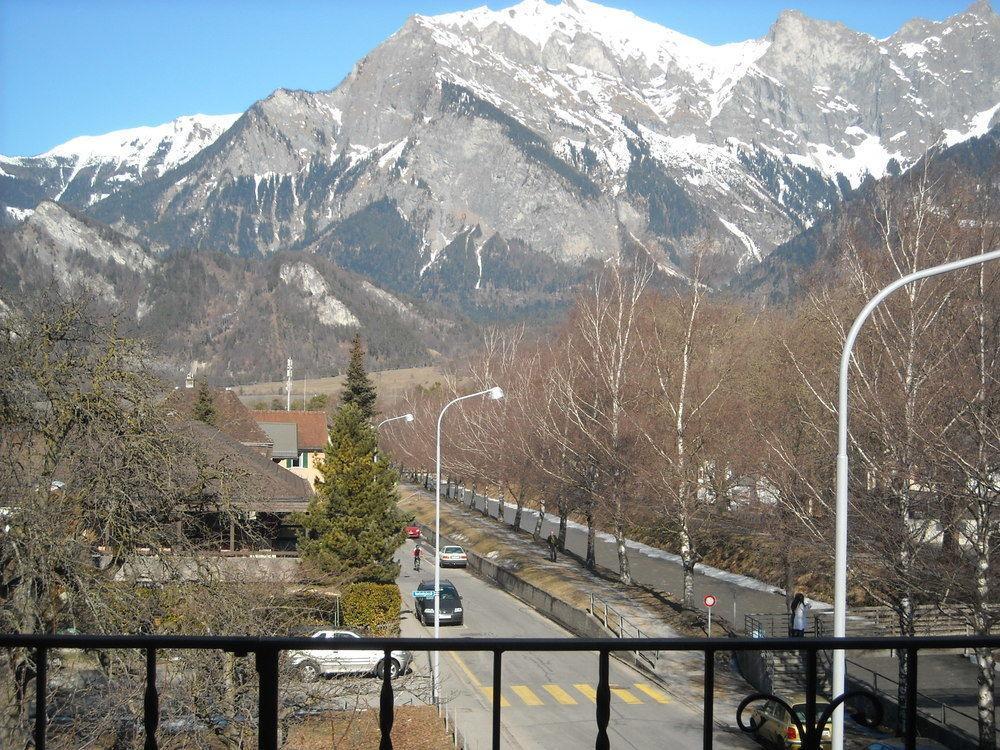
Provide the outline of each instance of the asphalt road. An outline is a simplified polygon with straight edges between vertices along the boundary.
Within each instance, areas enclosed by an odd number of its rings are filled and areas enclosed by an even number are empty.
[[[597,653],[506,653],[503,662],[502,712],[503,747],[524,750],[575,750],[594,746],[597,732],[594,693],[597,683],[598,662]],[[612,659],[610,667],[612,701],[609,731],[612,748],[651,750],[655,748],[702,748],[702,713],[675,699],[642,674]],[[442,626],[442,638],[481,637],[569,637],[573,636],[517,599],[460,569],[442,570],[442,577],[453,581],[463,599],[465,624]],[[492,653],[441,652],[442,700],[468,742],[470,750],[490,749]],[[425,627],[412,616],[412,594],[421,580],[433,579],[432,554],[425,554],[423,571],[414,573],[411,562],[412,541],[399,550],[404,565],[398,581],[404,600],[403,635],[409,637],[433,637],[433,627]],[[716,731],[716,748],[757,748],[749,738]],[[429,679],[430,652],[415,655],[414,677]]]

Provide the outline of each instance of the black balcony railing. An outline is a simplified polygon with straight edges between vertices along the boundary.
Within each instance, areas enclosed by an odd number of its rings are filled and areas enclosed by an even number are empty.
[[[704,659],[703,749],[713,748],[715,656],[718,652],[747,651],[796,651],[803,655],[806,667],[806,710],[803,722],[785,705],[797,727],[803,750],[819,750],[823,730],[835,708],[853,697],[866,696],[880,714],[875,696],[857,691],[834,697],[821,714],[817,715],[817,663],[820,652],[832,650],[896,649],[907,654],[910,675],[904,707],[906,748],[914,750],[916,740],[918,663],[920,651],[962,648],[1000,648],[1000,636],[889,638],[751,638],[729,639],[649,638],[638,639],[532,638],[465,638],[457,639],[379,638],[326,641],[297,637],[256,638],[246,637],[127,635],[64,635],[0,634],[0,649],[25,648],[34,652],[36,683],[34,742],[39,750],[45,749],[47,722],[47,655],[51,649],[136,649],[145,653],[146,669],[143,720],[146,750],[156,750],[159,715],[156,661],[159,650],[192,650],[230,652],[245,656],[253,654],[259,678],[257,721],[258,747],[262,750],[276,750],[279,740],[279,656],[285,650],[382,650],[388,665],[393,650],[484,652],[493,654],[492,748],[500,749],[502,662],[504,653],[549,651],[554,652],[597,652],[599,675],[596,697],[597,750],[608,750],[611,694],[609,682],[609,655],[614,652],[655,651],[702,652]],[[390,669],[383,669],[379,706],[380,750],[392,750],[391,732],[394,715],[394,691]],[[783,703],[779,696],[758,693],[745,697],[738,710],[737,722],[746,732],[753,728],[742,715],[754,701],[773,700]]]

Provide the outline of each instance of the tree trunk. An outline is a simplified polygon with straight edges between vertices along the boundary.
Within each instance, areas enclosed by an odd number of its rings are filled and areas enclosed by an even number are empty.
[[[616,549],[617,552],[619,565],[619,580],[624,585],[630,585],[632,581],[630,570],[630,566],[625,541],[625,531],[624,526],[620,517],[616,518],[615,527]]]
[[[588,530],[587,533],[586,567],[592,571],[596,565],[595,542],[595,532],[593,510],[588,508],[586,517]]]
[[[521,529],[524,499],[524,490],[519,488],[518,493],[515,498],[516,506],[512,526],[516,531],[520,531]]]
[[[898,673],[897,703],[898,707],[896,727],[900,736],[906,732],[906,706],[907,686],[909,681],[910,667],[907,656],[909,652],[897,649]],[[900,631],[900,635],[905,637],[913,635],[914,630],[912,601],[909,596],[905,595],[900,599],[898,612]]]
[[[566,548],[566,543],[568,520],[568,512],[560,507],[559,512],[558,548],[560,552],[565,552]]]
[[[545,500],[541,499],[539,502],[539,507],[533,532],[532,533],[532,537],[534,541],[538,541],[540,539],[546,514],[546,507]]]
[[[683,576],[683,597],[682,601],[685,607],[694,607],[694,581],[693,577],[696,564],[696,560],[690,535],[685,525],[681,530],[680,534],[681,542],[681,552]]]

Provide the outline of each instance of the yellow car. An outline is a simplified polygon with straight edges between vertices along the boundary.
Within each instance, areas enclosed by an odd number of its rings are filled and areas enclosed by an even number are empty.
[[[755,728],[754,733],[758,740],[769,747],[783,749],[789,748],[797,750],[802,747],[802,740],[795,722],[784,706],[773,700],[768,700],[754,709],[751,715],[751,720]],[[787,696],[786,701],[795,711],[802,726],[806,725],[807,698],[803,693]],[[829,721],[822,731],[821,748],[828,750],[831,745],[831,731]],[[828,706],[827,701],[817,695],[816,706],[816,720]]]

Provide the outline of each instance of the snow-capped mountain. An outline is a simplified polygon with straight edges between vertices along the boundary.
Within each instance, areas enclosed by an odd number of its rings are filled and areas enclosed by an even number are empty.
[[[914,20],[884,40],[791,11],[781,14],[764,38],[714,47],[618,10],[583,0],[526,0],[510,8],[415,17],[357,64],[340,86],[326,93],[280,90],[253,105],[224,135],[175,167],[112,190],[103,185],[63,194],[101,220],[155,242],[253,255],[293,249],[319,253],[395,292],[447,300],[474,314],[532,312],[578,277],[586,263],[621,254],[647,254],[669,274],[684,276],[696,251],[712,254],[712,281],[722,281],[810,225],[867,178],[903,170],[942,138],[951,143],[994,123],[1000,98],[1000,19],[985,0],[942,22]]]
[[[89,206],[126,186],[145,183],[182,164],[213,142],[236,121],[238,115],[194,115],[181,117],[162,125],[127,129],[96,136],[79,136],[40,155],[29,157],[0,157],[0,204],[5,207],[7,220],[21,220],[42,200],[56,200],[79,207]]]

